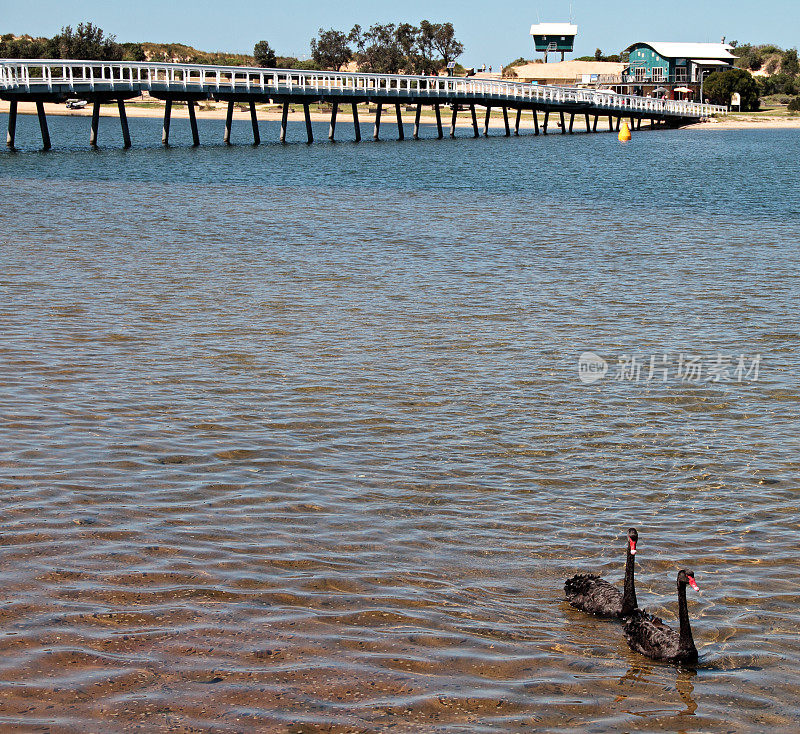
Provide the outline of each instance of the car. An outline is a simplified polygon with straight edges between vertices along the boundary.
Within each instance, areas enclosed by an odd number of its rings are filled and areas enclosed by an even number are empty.
[[[73,99],[66,99],[66,105],[67,109],[81,109],[85,108],[87,104],[87,100]]]

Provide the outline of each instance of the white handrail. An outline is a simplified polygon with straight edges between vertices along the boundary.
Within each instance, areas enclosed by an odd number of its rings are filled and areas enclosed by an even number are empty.
[[[692,117],[702,117],[727,113],[726,107],[695,102],[657,99],[609,93],[598,94],[595,90],[530,84],[506,80],[479,80],[472,78],[377,74],[358,72],[337,72],[144,62],[105,62],[84,60],[0,59],[0,92],[23,88],[30,90],[45,87],[50,92],[66,92],[95,91],[99,83],[112,92],[123,88],[128,91],[186,91],[195,86],[202,91],[220,90],[223,74],[229,78],[224,87],[232,91],[261,92],[265,95],[323,90],[329,92],[336,90],[351,92],[368,100],[372,91],[377,96],[400,96],[404,89],[408,96],[426,96],[457,104],[459,96],[485,97],[487,101],[510,102],[587,104],[598,110],[622,115],[633,112]]]

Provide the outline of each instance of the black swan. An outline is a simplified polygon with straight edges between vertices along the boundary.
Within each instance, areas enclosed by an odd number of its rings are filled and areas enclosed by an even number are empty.
[[[689,620],[686,592],[687,583],[696,590],[699,590],[692,571],[682,570],[678,572],[677,583],[680,632],[676,632],[664,624],[661,619],[639,609],[623,626],[624,634],[631,649],[648,657],[657,660],[681,663],[695,663],[698,659],[698,653],[694,643]]]
[[[597,575],[576,575],[566,581],[564,586],[565,594],[570,605],[588,613],[603,617],[617,618],[628,617],[637,609],[637,603],[634,584],[634,560],[638,538],[638,531],[632,527],[628,532],[628,540],[625,571],[624,589],[623,593]]]

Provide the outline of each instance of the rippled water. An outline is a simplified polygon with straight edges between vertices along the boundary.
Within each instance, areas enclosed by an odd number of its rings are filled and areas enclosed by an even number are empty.
[[[160,121],[131,120],[135,149],[119,151],[114,120],[102,121],[105,150],[86,151],[87,120],[51,119],[54,152],[38,154],[34,117],[19,120],[20,153],[0,153],[0,370],[0,477],[1,497],[0,720],[4,728],[73,730],[356,731],[788,731],[800,728],[798,612],[798,255],[800,146],[796,132],[643,131],[624,147],[611,135],[435,140],[247,146],[247,123],[236,128],[239,145],[189,148],[178,120],[170,150],[159,148]],[[703,590],[689,599],[701,665],[691,670],[649,661],[629,651],[616,625],[585,617],[563,601],[562,580],[578,570],[598,570],[616,582],[622,575],[625,529],[639,528],[638,599],[675,624],[675,571],[690,566]],[[615,380],[618,359],[665,355],[763,355],[758,381]],[[578,378],[578,357],[589,350],[612,365],[606,379],[587,385]],[[200,121],[204,141],[218,141],[223,123]],[[277,140],[276,123],[262,124],[264,140]]]

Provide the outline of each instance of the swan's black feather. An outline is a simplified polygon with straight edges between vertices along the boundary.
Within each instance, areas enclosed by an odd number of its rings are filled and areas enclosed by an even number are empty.
[[[567,599],[571,606],[596,616],[619,618],[622,612],[622,593],[608,582],[596,575],[591,574],[587,575],[580,574],[574,576],[566,581],[564,588]]]

